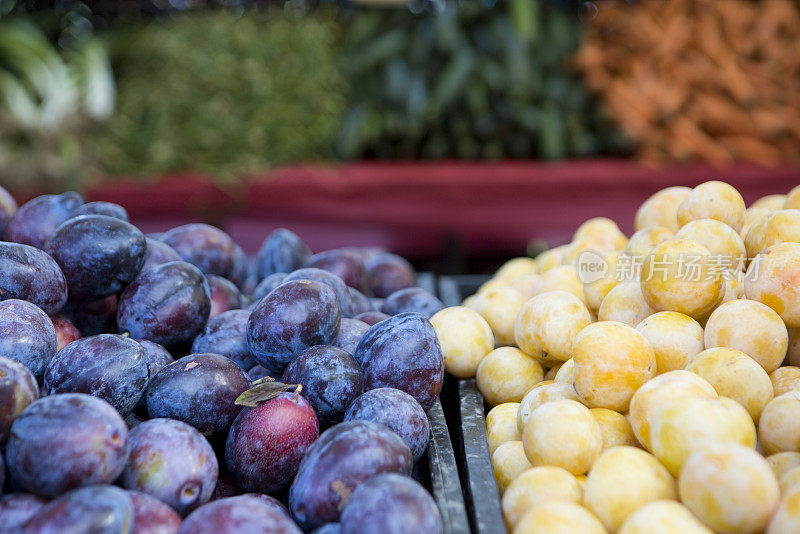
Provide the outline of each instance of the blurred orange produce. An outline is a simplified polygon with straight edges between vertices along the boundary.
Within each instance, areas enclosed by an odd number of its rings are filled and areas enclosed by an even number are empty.
[[[601,95],[608,111],[638,144],[640,158],[650,161],[701,159],[717,163],[735,160],[749,160],[770,164],[800,158],[800,6],[792,0],[766,0],[758,2],[738,0],[647,0],[636,4],[598,3],[597,15],[589,22],[584,42],[575,59],[590,89]]]

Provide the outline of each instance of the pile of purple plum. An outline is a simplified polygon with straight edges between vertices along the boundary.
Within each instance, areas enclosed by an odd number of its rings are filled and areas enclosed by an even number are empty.
[[[119,204],[86,202],[76,193],[40,196],[17,208],[12,198],[0,187],[0,328],[0,533],[254,533],[435,534],[443,530],[439,510],[429,493],[410,476],[413,465],[425,452],[430,430],[426,413],[441,391],[443,375],[442,353],[429,317],[444,306],[434,296],[415,286],[415,271],[404,259],[381,250],[354,248],[314,253],[293,233],[282,228],[269,235],[255,258],[249,258],[223,230],[204,224],[187,224],[160,234],[143,235]],[[243,393],[273,379],[291,386],[284,392],[246,408],[236,402]]]

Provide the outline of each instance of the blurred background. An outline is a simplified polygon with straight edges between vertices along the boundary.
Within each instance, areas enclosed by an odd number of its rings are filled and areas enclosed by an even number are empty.
[[[800,4],[795,0],[664,0],[583,2],[563,0],[290,0],[285,2],[249,0],[0,0],[0,183],[21,202],[39,194],[76,189],[88,199],[120,202],[143,232],[163,230],[190,221],[205,221],[223,228],[252,255],[268,232],[281,225],[296,231],[315,251],[347,245],[383,245],[408,257],[420,267],[445,273],[490,272],[507,257],[566,242],[580,222],[592,216],[611,216],[630,234],[636,209],[650,194],[669,185],[693,185],[709,179],[724,179],[739,189],[748,202],[766,194],[786,192],[800,182]]]

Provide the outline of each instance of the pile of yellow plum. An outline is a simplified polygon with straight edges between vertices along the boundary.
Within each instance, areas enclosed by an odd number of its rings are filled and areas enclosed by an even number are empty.
[[[463,305],[442,310],[431,319],[442,345],[447,371],[460,378],[474,377],[486,402],[493,407],[486,417],[488,443],[506,524],[513,534],[586,533],[800,533],[800,331],[800,249],[800,185],[786,195],[767,195],[748,208],[734,187],[712,180],[693,188],[671,187],[654,194],[637,211],[634,234],[628,239],[611,219],[593,218],[577,228],[571,243],[548,250],[537,257],[511,259]]]

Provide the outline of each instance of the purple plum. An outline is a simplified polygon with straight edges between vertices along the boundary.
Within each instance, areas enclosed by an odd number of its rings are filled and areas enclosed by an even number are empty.
[[[200,334],[195,338],[191,349],[193,353],[215,353],[220,354],[230,359],[245,370],[252,368],[256,363],[250,352],[247,342],[247,328],[250,312],[243,310],[232,310],[224,312],[210,320]]]
[[[133,532],[134,526],[134,513],[132,501],[128,493],[118,487],[107,485],[94,485],[70,491],[45,505],[33,516],[20,526],[20,534],[65,534],[69,533],[116,534]]]
[[[0,302],[0,355],[19,362],[28,368],[37,379],[41,379],[47,365],[57,351],[57,336],[51,320],[40,308],[26,301],[11,299]]]
[[[83,215],[102,215],[118,219],[125,222],[129,222],[129,218],[126,210],[121,206],[114,203],[103,201],[96,201],[92,202],[88,202],[84,204],[71,213],[70,218],[77,217]]]
[[[290,517],[278,511],[260,499],[249,495],[241,495],[217,500],[209,503],[196,510],[186,518],[180,531],[181,534],[243,534],[247,533],[272,534],[302,534],[301,530],[293,522]]]
[[[183,260],[196,266],[205,274],[212,274],[227,277],[236,269],[236,252],[234,243],[228,234],[217,228],[206,224],[196,223],[180,226],[172,229],[161,235],[161,240],[170,246],[180,255]]]
[[[129,490],[128,494],[132,501],[134,514],[134,528],[133,532],[136,534],[178,534],[182,523],[182,519],[171,507],[159,500],[145,493],[137,491]]]
[[[446,306],[437,298],[424,289],[417,287],[412,287],[399,290],[393,293],[386,298],[380,310],[388,315],[396,315],[407,312],[415,312],[420,313],[429,318]]]
[[[47,241],[58,226],[70,217],[72,213],[82,205],[83,201],[79,194],[74,192],[68,192],[58,195],[42,195],[31,200],[20,207],[5,228],[5,240],[29,245],[42,249]]]
[[[384,298],[401,289],[414,286],[415,282],[415,272],[412,266],[403,258],[394,254],[384,253],[373,256],[366,260],[364,265],[367,285],[372,295],[379,298]]]
[[[63,308],[67,301],[67,283],[63,272],[54,259],[43,250],[27,245],[5,242],[0,242],[0,300],[14,299],[25,300],[37,305],[47,314],[53,315]]]
[[[274,273],[288,273],[301,267],[311,255],[310,250],[297,235],[286,229],[280,228],[273,231],[264,241],[258,253],[257,260],[257,276],[261,280]]]
[[[35,378],[28,368],[16,360],[0,356],[0,446],[4,445],[8,439],[11,426],[13,422],[25,408],[39,398],[39,388]]]
[[[35,515],[47,504],[47,500],[32,494],[24,493],[13,493],[0,498],[0,524],[4,532],[13,532],[26,521]]]
[[[160,265],[176,261],[182,261],[182,257],[171,247],[162,241],[150,237],[146,237],[146,248],[145,261],[140,272],[142,273]]]
[[[340,324],[340,328],[336,338],[333,343],[333,346],[340,348],[351,354],[353,354],[360,341],[369,329],[370,325],[360,320],[355,319],[343,318]]]
[[[207,280],[211,290],[211,309],[209,319],[213,318],[222,313],[227,311],[240,309],[242,306],[242,296],[235,284],[229,280],[223,277],[215,275],[207,275]]]

